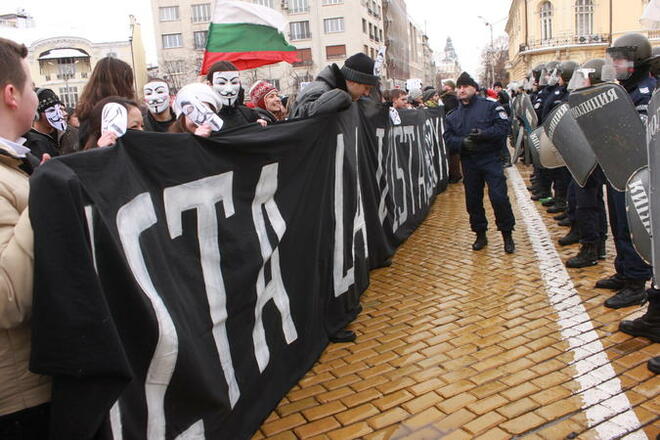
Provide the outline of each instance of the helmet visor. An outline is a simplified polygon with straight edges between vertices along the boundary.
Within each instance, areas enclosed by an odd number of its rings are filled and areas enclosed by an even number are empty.
[[[571,91],[584,88],[591,86],[591,82],[588,74],[594,73],[596,69],[586,68],[580,68],[575,70],[567,86],[567,90]]]
[[[613,47],[607,49],[606,59],[606,63],[603,69],[603,74],[601,77],[603,81],[624,80],[630,79],[635,70],[635,64],[634,60],[635,52],[635,48],[631,47]]]

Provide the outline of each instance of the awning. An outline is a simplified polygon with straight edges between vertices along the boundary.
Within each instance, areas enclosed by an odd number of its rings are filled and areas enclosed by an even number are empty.
[[[66,48],[64,49],[53,49],[43,54],[39,58],[39,60],[44,60],[64,58],[89,58],[90,56],[82,50],[70,48]]]

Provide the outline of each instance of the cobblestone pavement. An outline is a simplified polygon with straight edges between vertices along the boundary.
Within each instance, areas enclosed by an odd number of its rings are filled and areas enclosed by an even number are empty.
[[[489,206],[487,210],[492,223],[488,247],[479,253],[470,250],[474,236],[469,230],[462,185],[453,185],[438,197],[426,221],[396,253],[392,266],[372,272],[370,289],[362,296],[363,311],[351,327],[359,335],[356,344],[331,344],[310,372],[290,391],[252,439],[468,439],[475,438],[493,440],[515,438],[554,440],[568,438],[591,439],[656,439],[660,431],[660,377],[648,372],[645,361],[660,354],[660,345],[616,331],[620,319],[640,316],[646,307],[611,310],[601,305],[612,292],[592,288],[596,280],[612,273],[613,243],[608,243],[608,260],[590,268],[565,270],[561,262],[576,254],[579,244],[560,249],[555,241],[565,233],[540,206],[531,202],[517,171],[509,174],[509,193],[518,222],[514,234],[518,251],[513,255],[506,255]],[[520,165],[520,174],[527,175],[528,169]]]

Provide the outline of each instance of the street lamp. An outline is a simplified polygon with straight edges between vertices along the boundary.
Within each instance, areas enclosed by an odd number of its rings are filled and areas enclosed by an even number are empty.
[[[489,61],[491,74],[491,78],[490,85],[495,81],[494,62],[494,58],[495,56],[494,52],[493,29],[493,23],[487,20],[481,16],[477,17],[482,20],[486,26],[490,27],[490,42],[489,57]]]

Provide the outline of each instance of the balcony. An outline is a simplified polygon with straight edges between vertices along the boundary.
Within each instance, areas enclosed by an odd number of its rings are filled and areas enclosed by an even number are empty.
[[[567,34],[548,39],[530,40],[528,45],[523,44],[519,45],[519,53],[535,50],[550,49],[571,46],[575,46],[601,44],[605,44],[609,43],[610,38],[609,34],[593,34],[580,36],[572,34]]]

